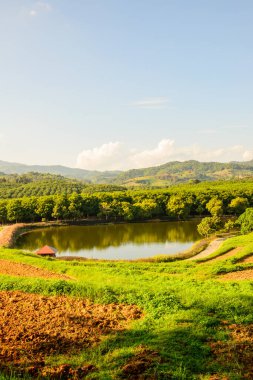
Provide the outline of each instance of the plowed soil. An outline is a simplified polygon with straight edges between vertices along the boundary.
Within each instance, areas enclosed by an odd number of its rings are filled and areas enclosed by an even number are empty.
[[[122,369],[122,379],[147,380],[153,380],[157,379],[156,374],[152,375],[151,370],[156,364],[161,362],[161,358],[157,352],[149,350],[144,347],[139,347],[139,351],[133,357],[129,358],[128,362],[124,366]]]
[[[229,332],[229,340],[225,342],[220,341],[211,343],[211,349],[213,354],[216,358],[216,361],[224,366],[228,365],[235,365],[237,372],[241,370],[242,379],[253,379],[253,365],[252,367],[253,359],[253,324],[245,325],[232,324],[226,326]],[[216,378],[220,379],[219,377]]]
[[[7,260],[0,260],[0,274],[3,274],[13,276],[34,277],[48,278],[63,279],[67,280],[71,279],[71,278],[65,275],[52,272],[36,267],[29,265],[21,263],[12,262]]]
[[[125,328],[130,320],[141,318],[141,312],[136,306],[115,304],[103,305],[94,304],[86,300],[74,299],[63,296],[59,297],[55,296],[47,297],[40,295],[5,291],[0,293],[0,370],[8,372],[9,367],[22,374],[28,372],[35,378],[39,375],[41,377],[50,375],[50,378],[55,379],[83,378],[88,373],[94,370],[92,363],[84,363],[83,367],[74,369],[67,365],[59,367],[49,368],[45,366],[45,359],[49,356],[60,354],[71,354],[92,346],[100,342],[102,336],[111,332],[119,331]]]
[[[229,281],[230,280],[253,280],[253,269],[245,269],[245,270],[233,272],[228,273],[219,276],[219,280]]]

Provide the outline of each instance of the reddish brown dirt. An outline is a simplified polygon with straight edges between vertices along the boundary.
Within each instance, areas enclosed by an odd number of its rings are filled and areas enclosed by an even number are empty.
[[[7,371],[11,367],[20,374],[27,372],[32,374],[35,379],[37,375],[46,376],[50,373],[50,378],[61,379],[74,378],[78,379],[84,377],[83,373],[95,369],[85,364],[82,368],[74,369],[67,365],[65,366],[49,368],[45,366],[45,359],[49,356],[60,354],[66,354],[71,355],[100,342],[102,336],[125,328],[130,320],[141,318],[141,312],[136,306],[111,304],[107,305],[98,305],[86,300],[74,299],[63,296],[55,296],[47,297],[40,295],[6,291],[0,293],[0,371]]]
[[[6,260],[0,260],[0,274],[8,275],[13,276],[34,277],[40,277],[49,279],[50,278],[62,279],[67,280],[71,279],[71,278],[65,275],[52,272],[33,266],[21,263],[14,262]]]
[[[19,233],[23,231],[26,226],[26,224],[22,223],[18,223],[8,226],[4,227],[2,231],[1,229],[0,236],[0,246],[3,247],[12,247]]]
[[[207,261],[210,262],[211,262],[211,263],[220,261],[225,260],[234,256],[242,249],[241,247],[237,247],[237,248],[231,250],[224,254],[209,260]]]
[[[157,352],[147,349],[144,347],[139,347],[138,352],[134,356],[129,359],[122,369],[122,379],[149,380],[154,380],[157,378],[151,374],[149,370],[156,364],[161,362],[161,358]],[[146,370],[150,373],[145,374]]]
[[[253,263],[253,255],[251,256],[250,256],[246,258],[241,262],[245,263]]]
[[[245,270],[233,272],[228,273],[219,276],[219,280],[229,281],[236,280],[253,280],[253,269],[245,269]]]
[[[245,325],[240,325],[236,324],[228,325],[225,320],[223,324],[224,324],[229,332],[229,340],[225,342],[220,341],[214,342],[210,344],[212,352],[216,359],[217,363],[226,366],[229,362],[229,365],[235,365],[237,369],[241,369],[242,379],[253,379],[253,365],[252,367],[253,359],[253,324]],[[218,377],[211,377],[211,379],[223,379],[222,378]],[[222,329],[225,327],[223,325]]]

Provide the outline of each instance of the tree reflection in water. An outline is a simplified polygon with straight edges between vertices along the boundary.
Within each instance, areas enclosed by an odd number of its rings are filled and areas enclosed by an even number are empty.
[[[46,244],[57,248],[60,254],[66,252],[78,255],[79,251],[104,250],[110,247],[116,247],[125,246],[129,244],[140,247],[144,245],[160,244],[177,243],[190,243],[198,240],[200,236],[197,231],[197,221],[187,221],[185,222],[160,222],[120,224],[97,225],[89,226],[71,226],[53,227],[35,230],[24,235],[18,240],[17,247],[32,251]]]

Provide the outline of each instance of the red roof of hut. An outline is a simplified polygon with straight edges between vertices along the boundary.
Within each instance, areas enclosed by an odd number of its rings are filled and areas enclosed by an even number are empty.
[[[55,256],[55,255],[57,252],[58,251],[54,248],[46,245],[45,246],[35,252],[39,255],[50,255]]]

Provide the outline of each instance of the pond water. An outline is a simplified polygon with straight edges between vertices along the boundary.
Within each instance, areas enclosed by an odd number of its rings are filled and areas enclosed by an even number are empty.
[[[186,221],[184,222],[153,222],[145,223],[113,224],[85,226],[72,226],[50,227],[41,229],[37,229],[23,235],[17,241],[16,247],[27,250],[33,251],[45,245],[54,246],[58,251],[57,256],[66,256],[92,258],[96,259],[123,260],[130,260],[149,257],[156,255],[163,254],[169,255],[184,251],[192,245],[200,236],[197,231],[197,225],[200,221]]]

